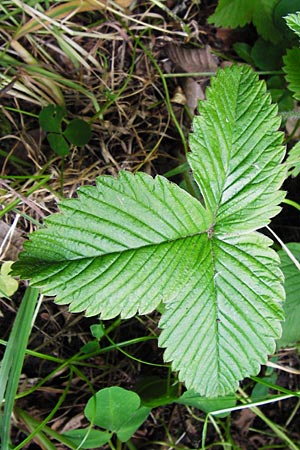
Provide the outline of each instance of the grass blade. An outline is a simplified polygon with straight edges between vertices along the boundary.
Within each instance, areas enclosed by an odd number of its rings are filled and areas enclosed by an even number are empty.
[[[23,364],[26,348],[32,325],[32,320],[37,301],[39,290],[28,286],[25,293],[15,320],[2,362],[0,370],[0,405],[5,400],[4,408],[1,409],[0,422],[0,430],[1,450],[9,450],[9,443],[11,416],[15,397]]]

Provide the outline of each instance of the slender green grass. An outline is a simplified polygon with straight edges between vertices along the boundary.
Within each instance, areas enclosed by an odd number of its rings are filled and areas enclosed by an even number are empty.
[[[28,287],[22,300],[19,310],[17,314],[0,368],[0,400],[1,410],[0,437],[2,450],[9,450],[11,418],[14,403],[24,359],[26,351],[27,342],[33,325],[32,320],[36,306],[39,294],[39,289]]]

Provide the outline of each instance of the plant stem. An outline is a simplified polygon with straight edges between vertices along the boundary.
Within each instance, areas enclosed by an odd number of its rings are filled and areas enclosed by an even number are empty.
[[[292,200],[288,199],[284,199],[283,202],[284,203],[288,205],[292,206],[296,209],[300,211],[300,207],[299,203],[296,202]]]

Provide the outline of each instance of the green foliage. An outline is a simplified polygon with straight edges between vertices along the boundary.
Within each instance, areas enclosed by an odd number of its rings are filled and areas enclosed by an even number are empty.
[[[227,27],[234,28],[241,27],[251,22],[255,25],[259,34],[265,39],[273,42],[277,42],[279,38],[278,31],[275,27],[272,18],[272,12],[278,0],[255,0],[251,1],[247,0],[219,0],[215,13],[208,19],[208,22],[213,24],[218,27]]]
[[[287,50],[286,54],[283,58],[284,65],[283,69],[286,74],[286,78],[290,91],[292,91],[296,100],[300,100],[300,76],[299,72],[300,62],[300,50],[298,46]],[[289,14],[285,19],[287,25],[299,38],[300,34],[300,13],[295,14]],[[300,10],[300,2],[296,2],[298,3],[298,7]]]
[[[255,67],[264,71],[271,71],[280,69],[284,63],[283,69],[286,73],[286,79],[289,85],[289,89],[295,94],[294,96],[298,101],[300,97],[299,90],[300,83],[299,74],[299,48],[287,49],[296,43],[296,37],[294,31],[300,33],[300,22],[299,15],[295,14],[288,14],[300,10],[300,0],[254,0],[252,3],[247,0],[220,0],[214,14],[209,18],[209,22],[219,26],[235,28],[245,25],[252,21],[256,28],[259,36],[253,46],[240,42],[234,44],[234,49],[240,58]],[[281,101],[281,110],[291,110],[293,108],[288,91],[283,94],[279,93],[279,97]]]
[[[290,14],[295,13],[300,10],[300,0],[278,0],[273,12],[274,22],[277,29],[284,37],[287,40],[294,41],[295,37],[294,33],[291,33],[290,29],[288,28],[287,23],[285,17]]]
[[[280,338],[283,315],[281,303],[284,298],[278,255],[270,248],[272,241],[255,231],[269,223],[270,219],[280,211],[278,205],[285,196],[279,189],[285,177],[285,167],[281,165],[284,154],[276,107],[272,105],[264,84],[247,66],[234,66],[218,72],[207,92],[207,100],[199,105],[200,116],[194,120],[194,130],[190,139],[191,152],[188,159],[195,179],[200,188],[205,206],[175,185],[159,175],[154,179],[143,173],[135,174],[121,172],[118,179],[106,176],[97,178],[96,185],[80,188],[78,199],[64,200],[60,205],[62,213],[50,216],[46,221],[47,226],[33,234],[14,270],[23,277],[32,279],[32,286],[44,286],[44,294],[57,295],[57,304],[70,304],[70,310],[76,312],[86,310],[87,315],[100,314],[104,320],[120,315],[125,318],[150,312],[162,302],[166,305],[160,323],[162,330],[158,344],[166,348],[164,358],[171,363],[188,388],[208,397],[222,396],[235,390],[240,379],[259,371],[259,366],[275,348],[275,339]]]
[[[105,388],[97,392],[88,402],[84,412],[86,417],[91,423],[105,430],[93,430],[82,429],[70,431],[64,434],[82,448],[95,448],[108,442],[114,432],[119,440],[119,441],[124,442],[128,441],[135,432],[146,419],[152,409],[141,405],[141,401],[138,395],[134,392],[126,390],[120,387]],[[86,437],[83,444],[80,442]]]
[[[299,72],[300,64],[300,49],[297,47],[293,47],[292,49],[288,49],[286,54],[283,59],[284,63],[283,69],[286,74],[286,81],[287,79],[289,89],[293,92],[295,99],[300,100],[300,70]]]
[[[12,296],[18,289],[18,281],[13,277],[10,274],[13,261],[6,261],[1,265],[0,274],[0,296],[8,298]]]
[[[271,384],[275,385],[277,380],[277,374],[275,370],[273,368],[266,366],[264,376],[258,380],[260,381],[256,383],[251,393],[251,400],[254,401],[261,401],[262,399],[266,399],[270,393],[270,389],[269,385]],[[276,363],[277,363],[277,357],[273,357],[272,359],[271,357],[271,362]]]
[[[68,438],[72,442],[81,449],[89,449],[98,448],[108,442],[112,435],[109,431],[103,431],[95,429],[88,430],[86,429],[74,429],[76,430],[71,430],[64,433],[64,436]]]
[[[10,448],[10,429],[12,425],[11,417],[13,413],[13,408],[21,374],[25,356],[26,348],[33,324],[32,319],[38,298],[39,293],[38,289],[28,287],[25,292],[15,319],[6,347],[4,355],[1,361],[0,370],[0,435],[1,449],[6,450]]]
[[[294,178],[298,176],[300,172],[300,142],[297,142],[291,150],[289,151],[287,161],[286,159],[286,164],[288,168],[289,171],[289,175],[293,177]]]
[[[176,400],[177,403],[196,408],[206,413],[209,413],[220,410],[234,407],[236,404],[236,398],[234,394],[221,397],[213,398],[209,398],[201,397],[196,393],[192,391],[186,391],[180,398]],[[226,417],[229,413],[220,413],[217,417]]]
[[[40,125],[47,133],[61,133],[61,126],[63,118],[66,114],[66,109],[58,105],[49,105],[42,109],[39,115],[39,119]]]
[[[294,106],[294,100],[291,93],[286,87],[286,82],[282,76],[270,76],[266,82],[269,93],[270,91],[273,103],[277,103],[279,112],[293,111]]]
[[[278,46],[266,41],[262,38],[258,38],[254,44],[251,50],[251,57],[256,67],[262,70],[266,71],[280,69],[282,65],[282,55],[278,50]]]
[[[174,382],[170,387],[170,383],[168,379],[163,379],[157,376],[146,376],[140,377],[136,385],[136,390],[140,397],[144,406],[148,406],[152,408],[164,405],[169,404],[178,400],[178,386]]]
[[[290,29],[299,37],[300,37],[300,12],[298,12],[294,14],[288,14],[285,18],[287,24]]]
[[[300,299],[299,295],[300,283],[300,274],[299,269],[295,264],[290,257],[284,250],[280,250],[279,253],[281,260],[281,268],[285,278],[284,285],[286,293],[286,301],[284,304],[285,316],[285,320],[283,323],[283,331],[281,339],[277,343],[278,348],[285,346],[294,344],[300,341]],[[290,243],[286,246],[299,262],[300,260],[300,243]]]
[[[70,144],[78,146],[86,145],[90,139],[91,135],[91,129],[88,123],[80,119],[74,119],[70,121],[66,128],[62,131],[62,123],[66,113],[66,109],[58,105],[49,105],[42,109],[39,115],[40,126],[47,132],[47,138],[51,148],[60,156],[65,156],[70,152]]]

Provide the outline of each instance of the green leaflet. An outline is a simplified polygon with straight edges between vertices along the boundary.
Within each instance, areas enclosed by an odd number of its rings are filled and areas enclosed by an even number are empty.
[[[217,8],[213,15],[209,17],[208,22],[213,24],[218,27],[226,27],[235,28],[244,26],[252,21],[256,27],[258,32],[265,40],[269,40],[276,43],[280,38],[277,30],[273,22],[273,10],[278,1],[279,0],[219,0]]]
[[[145,174],[120,173],[118,179],[111,177],[98,177],[96,186],[80,188],[78,199],[64,200],[60,206],[62,213],[50,216],[46,221],[47,227],[33,234],[18,262],[14,266],[14,272],[30,278],[33,286],[42,286],[46,294],[56,295],[58,304],[70,304],[70,311],[86,311],[87,315],[101,314],[101,318],[129,317],[137,313],[144,314],[150,312],[162,301],[167,306],[160,323],[162,331],[158,344],[166,348],[165,360],[170,361],[188,387],[204,396],[213,397],[232,392],[242,378],[257,373],[260,365],[275,348],[275,339],[281,335],[280,321],[283,317],[281,302],[284,298],[278,255],[270,248],[272,241],[255,231],[266,225],[279,210],[278,205],[285,195],[278,190],[285,177],[285,168],[281,163],[284,153],[276,108],[271,103],[263,82],[246,66],[234,66],[219,72],[207,92],[207,100],[200,105],[200,116],[195,119],[190,142],[192,151],[189,160],[195,178],[202,192],[205,208],[194,198],[162,177],[152,178]]]
[[[294,178],[298,176],[300,172],[300,142],[298,141],[289,151],[288,156],[286,160],[286,164],[288,169],[288,174]]]
[[[294,14],[289,14],[285,17],[284,18],[289,28],[296,33],[299,38],[300,36],[300,12],[298,12]]]
[[[277,347],[291,346],[300,341],[300,301],[299,296],[300,278],[300,274],[299,270],[284,250],[280,250],[279,253],[281,260],[281,268],[284,274],[285,279],[284,283],[286,294],[286,301],[284,304],[285,316],[285,320],[283,323],[283,332],[279,341],[277,341]],[[299,261],[300,249],[300,244],[291,242],[286,245],[295,258]]]
[[[300,64],[300,50],[297,46],[287,50],[286,54],[283,58],[284,64],[283,69],[286,74],[286,81],[287,79],[289,89],[293,92],[294,99],[300,100],[300,74],[299,70]]]
[[[161,302],[184,286],[186,276],[189,272],[191,261],[201,262],[202,254],[197,251],[205,237],[212,220],[198,201],[174,184],[161,177],[154,179],[140,172],[135,176],[128,172],[121,172],[118,180],[111,177],[98,177],[96,187],[87,186],[79,190],[80,198],[62,202],[60,207],[64,214],[56,214],[47,218],[46,223],[49,228],[42,229],[33,234],[30,242],[26,245],[27,253],[21,254],[20,262],[15,265],[25,278],[31,278],[34,285],[45,286],[44,293],[57,296],[57,303],[64,304],[71,303],[70,310],[74,312],[86,311],[88,316],[101,313],[102,319],[108,319],[121,314],[125,319],[138,313],[143,314],[149,313]]]
[[[267,94],[264,83],[258,82],[251,70],[245,67],[240,70],[236,67],[231,70],[220,71],[217,78],[212,81],[212,87],[206,90],[207,101],[200,104],[200,116],[194,119],[194,132],[189,139],[192,152],[188,157],[195,179],[199,185],[208,211],[213,211],[215,219],[215,231],[233,232],[250,231],[264,226],[269,223],[269,219],[280,211],[277,205],[283,200],[283,193],[278,190],[285,176],[285,168],[280,166],[284,152],[282,145],[283,134],[276,131],[280,124],[276,106],[271,104],[271,97]]]

